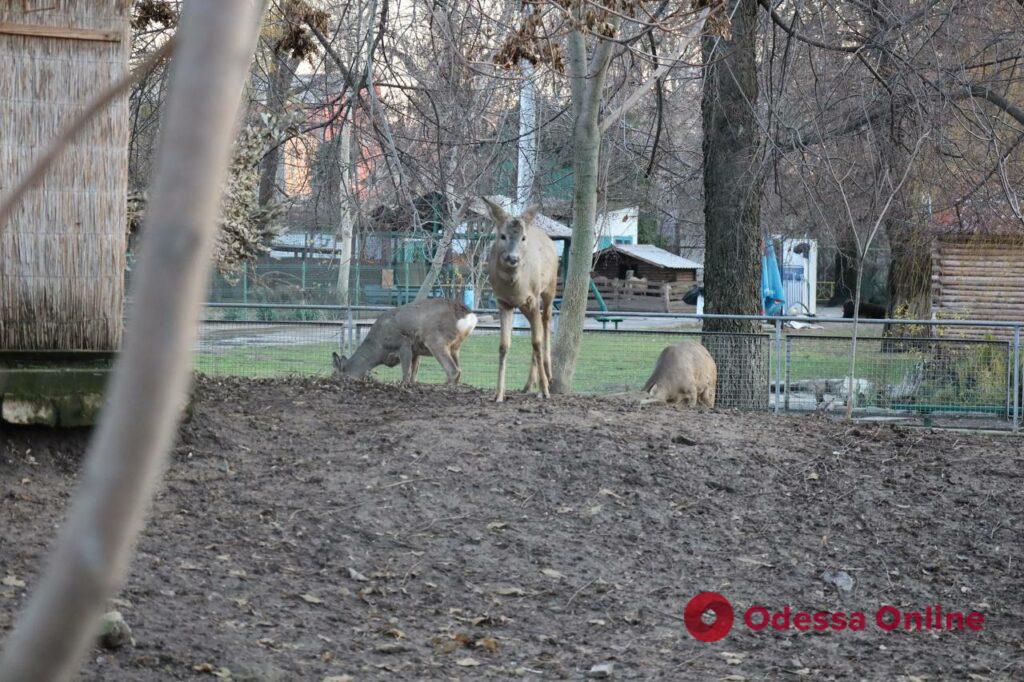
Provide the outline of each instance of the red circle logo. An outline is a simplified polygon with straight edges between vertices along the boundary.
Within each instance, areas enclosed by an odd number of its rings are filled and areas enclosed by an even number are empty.
[[[734,612],[731,604],[723,595],[713,592],[701,592],[689,601],[684,610],[684,623],[690,634],[699,641],[708,642],[714,642],[722,639],[729,633],[734,621]],[[702,618],[703,614],[709,610],[715,614],[715,620],[709,624],[704,622]]]

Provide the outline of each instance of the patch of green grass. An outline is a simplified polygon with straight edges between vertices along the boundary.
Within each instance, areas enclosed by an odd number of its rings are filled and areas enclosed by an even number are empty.
[[[588,333],[584,335],[574,381],[574,390],[584,393],[607,393],[639,389],[649,376],[663,347],[683,340],[700,338],[695,334]],[[265,377],[331,374],[331,351],[338,349],[334,342],[314,342],[296,345],[244,346],[197,353],[197,370],[208,374]],[[949,377],[926,375],[917,395],[918,402],[964,406],[999,405],[1005,400],[1006,365],[1000,354],[977,347],[967,347],[954,359],[950,359]],[[881,397],[872,395],[864,405],[888,403],[883,394],[887,387],[909,382],[929,357],[924,351],[883,352],[879,338],[865,338],[858,345],[857,378],[869,380]],[[849,373],[850,339],[792,336],[789,346],[789,379],[794,382],[811,379],[840,379]],[[499,335],[491,331],[478,331],[463,344],[460,355],[463,383],[491,390],[496,385]],[[507,389],[518,390],[525,383],[532,351],[528,333],[514,334],[507,367]],[[446,377],[437,362],[429,357],[422,358],[418,380],[425,383],[442,383]],[[381,381],[399,381],[402,368],[381,367],[372,374]],[[773,338],[769,343],[774,380],[775,347]]]

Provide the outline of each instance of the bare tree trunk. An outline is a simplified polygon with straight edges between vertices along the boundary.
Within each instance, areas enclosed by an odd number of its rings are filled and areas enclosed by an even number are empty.
[[[155,184],[137,282],[135,314],[130,323],[126,346],[117,366],[102,419],[89,450],[83,479],[43,578],[0,656],[0,681],[9,682],[65,680],[71,677],[88,647],[104,607],[121,582],[172,441],[189,381],[197,320],[207,283],[221,189],[225,180],[242,83],[248,70],[264,3],[259,0],[189,0],[183,13]]]
[[[337,238],[339,269],[337,281],[338,305],[348,305],[350,296],[349,289],[353,240],[353,188],[351,180],[352,165],[351,160],[351,144],[353,133],[353,122],[346,120],[342,122],[341,138],[339,142],[340,187],[338,193],[339,219]]]
[[[732,16],[731,39],[704,38],[705,77],[702,103],[705,207],[705,313],[761,315],[761,250],[760,207],[763,177],[760,166],[761,130],[755,109],[758,96],[756,49],[758,0],[730,0],[728,11]],[[705,335],[703,340],[719,365],[717,404],[747,408],[765,408],[768,400],[768,340],[759,334],[761,326],[754,321],[705,319],[704,332],[726,332],[745,336]]]
[[[528,60],[523,59],[520,65],[522,76],[522,83],[520,93],[520,110],[518,156],[516,203],[516,211],[520,213],[529,205],[532,197],[537,158],[536,139],[536,112],[534,74],[533,68]],[[526,5],[527,11],[530,5]]]
[[[857,256],[857,247],[849,237],[839,237],[837,241],[837,249],[834,261],[834,291],[828,305],[842,305],[848,300],[852,298],[858,289],[857,283],[858,277],[858,269],[861,264]]]
[[[556,337],[553,350],[551,391],[555,393],[570,393],[584,327],[595,241],[595,225],[601,135],[599,123],[600,103],[611,50],[612,40],[598,43],[591,65],[586,58],[585,38],[580,32],[573,32],[569,37],[569,62],[571,74],[574,121],[573,154],[574,202],[568,272],[565,281]]]

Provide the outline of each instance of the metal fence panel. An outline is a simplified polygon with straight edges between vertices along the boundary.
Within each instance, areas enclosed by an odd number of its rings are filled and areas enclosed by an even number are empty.
[[[859,335],[855,374],[850,378],[851,338],[841,333],[849,321],[820,318],[814,321],[827,329],[797,331],[785,328],[780,320],[764,318],[763,334],[704,333],[694,315],[633,315],[616,313],[625,319],[622,329],[599,329],[597,321],[588,319],[573,387],[578,392],[604,394],[641,390],[663,348],[686,339],[705,344],[716,358],[719,373],[718,406],[781,411],[844,411],[848,400],[854,400],[856,414],[985,420],[1015,428],[1020,424],[1021,394],[1020,329],[1005,325],[999,338],[967,339],[942,334],[945,323],[933,323],[930,328],[937,336],[896,338],[878,336],[881,327],[864,326],[866,335]],[[351,352],[382,308],[290,305],[256,306],[210,306],[196,350],[196,368],[203,373],[259,377],[331,374],[331,351]],[[460,351],[464,383],[491,390],[497,382],[498,326],[492,311],[478,311],[482,322]],[[510,389],[525,383],[531,351],[527,329],[521,327],[513,336],[507,375]],[[420,370],[420,382],[441,383],[445,376],[437,364],[425,358]],[[382,381],[397,381],[401,368],[380,367],[373,374]]]

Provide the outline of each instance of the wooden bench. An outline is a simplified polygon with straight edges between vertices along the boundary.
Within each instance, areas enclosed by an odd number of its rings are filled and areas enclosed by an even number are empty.
[[[618,317],[602,316],[596,317],[597,321],[601,322],[603,330],[607,328],[607,323],[613,323],[615,331],[617,331],[620,323],[624,321],[624,318]]]

